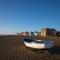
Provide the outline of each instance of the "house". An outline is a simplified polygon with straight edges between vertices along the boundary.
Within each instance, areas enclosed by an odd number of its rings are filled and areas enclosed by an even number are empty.
[[[57,37],[60,37],[60,31],[57,31],[56,34]]]
[[[51,28],[44,28],[43,30],[42,28],[40,35],[43,37],[52,36],[56,36],[56,30]]]
[[[27,36],[31,35],[30,34],[29,32],[21,32],[20,35]]]

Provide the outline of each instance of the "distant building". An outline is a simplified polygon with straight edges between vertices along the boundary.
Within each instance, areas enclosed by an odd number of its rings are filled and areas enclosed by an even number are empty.
[[[42,29],[40,34],[42,37],[51,36],[56,36],[56,30],[54,29],[48,28],[44,28],[46,29]]]
[[[39,36],[41,35],[41,32],[40,32],[36,35]]]
[[[30,34],[29,32],[21,32],[20,35],[27,36],[31,35]]]
[[[42,29],[40,35],[40,36],[45,37],[46,37],[47,33],[46,34],[46,29]]]
[[[60,31],[57,31],[56,34],[57,37],[60,37]]]

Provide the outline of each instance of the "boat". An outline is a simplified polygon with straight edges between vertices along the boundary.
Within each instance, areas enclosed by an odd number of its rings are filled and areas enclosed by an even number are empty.
[[[51,48],[54,46],[54,41],[46,40],[36,40],[28,39],[24,39],[24,42],[25,46],[32,48],[38,49],[42,49]]]

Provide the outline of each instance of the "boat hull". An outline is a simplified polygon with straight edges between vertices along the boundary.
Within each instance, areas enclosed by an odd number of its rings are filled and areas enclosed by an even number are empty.
[[[28,47],[37,49],[41,49],[45,48],[45,44],[41,44],[31,43],[24,42],[24,44]]]
[[[39,49],[43,49],[52,48],[54,46],[54,42],[52,41],[43,41],[42,43],[42,40],[37,40],[35,41],[29,41],[31,42],[24,41],[25,46],[32,48]]]

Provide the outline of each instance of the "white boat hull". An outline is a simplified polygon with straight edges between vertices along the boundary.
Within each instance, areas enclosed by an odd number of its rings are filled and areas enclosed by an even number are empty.
[[[36,48],[40,49],[45,48],[45,44],[41,44],[29,43],[24,42],[27,47]]]
[[[28,47],[39,49],[51,48],[55,45],[54,44],[53,41],[49,41],[42,43],[30,42],[28,42],[24,41],[24,44]]]

